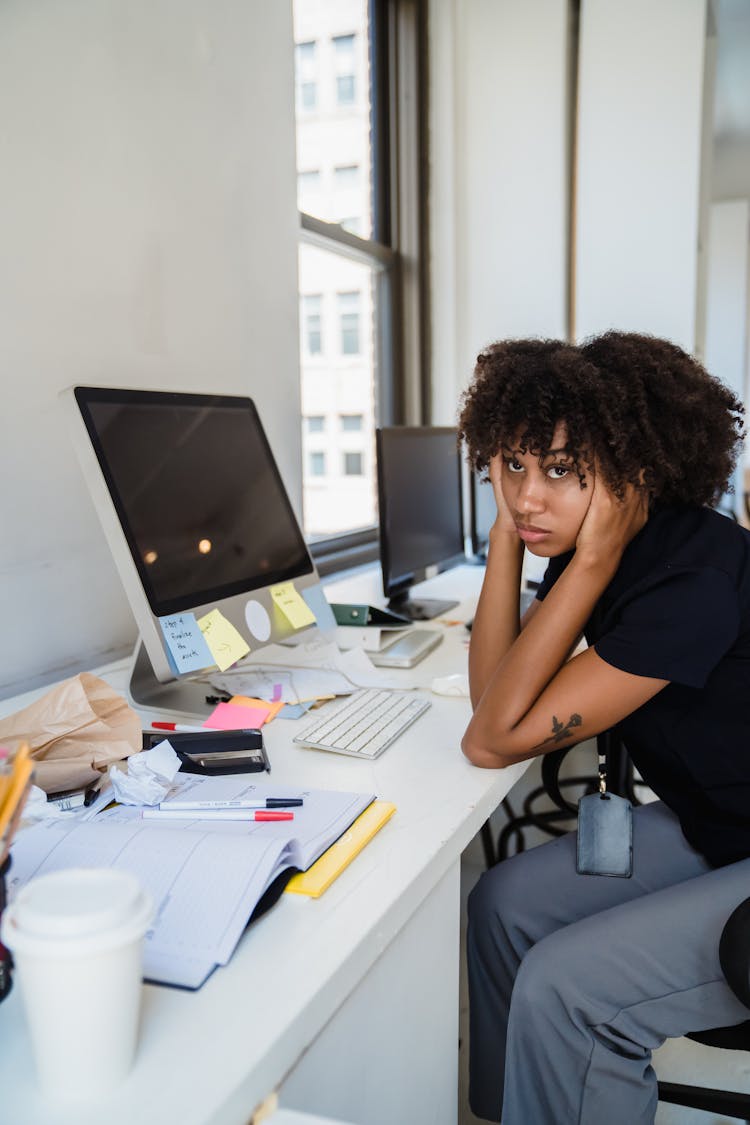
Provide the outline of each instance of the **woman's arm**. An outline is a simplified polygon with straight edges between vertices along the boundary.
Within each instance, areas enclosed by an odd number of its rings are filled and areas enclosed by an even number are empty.
[[[472,706],[476,708],[496,669],[519,635],[520,627],[519,616],[521,572],[524,548],[504,499],[501,488],[502,458],[497,454],[489,465],[489,478],[493,488],[499,515],[489,533],[488,556],[483,584],[473,621],[469,654],[469,681]]]
[[[644,495],[631,488],[621,504],[595,479],[591,504],[579,534],[573,558],[545,599],[497,663],[475,708],[461,747],[471,762],[484,767],[502,766],[590,737],[631,713],[664,687],[667,681],[634,676],[609,666],[591,649],[565,663],[598,600],[614,576],[627,543],[646,522],[646,501]]]

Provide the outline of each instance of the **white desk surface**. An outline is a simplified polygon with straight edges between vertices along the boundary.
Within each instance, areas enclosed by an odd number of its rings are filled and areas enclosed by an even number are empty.
[[[66,1106],[45,1101],[35,1089],[28,1042],[17,988],[0,1007],[0,1118],[20,1125],[134,1125],[178,1122],[182,1125],[245,1125],[255,1106],[273,1091],[431,890],[436,886],[524,769],[521,765],[497,772],[474,768],[462,757],[459,744],[470,714],[468,699],[432,696],[433,706],[377,760],[371,762],[294,747],[290,741],[306,720],[275,722],[264,731],[274,778],[312,787],[370,791],[398,805],[396,814],[319,901],[289,894],[246,932],[228,966],[217,970],[198,992],[146,985],[139,1049],[134,1070],[108,1102]],[[445,641],[412,671],[401,673],[427,688],[434,676],[466,671],[466,629],[444,625]],[[432,579],[424,595],[461,597],[462,602],[445,616],[466,621],[473,613],[483,571],[466,565]],[[329,600],[375,600],[372,577],[361,575],[326,586]],[[125,690],[126,663],[109,666],[104,675],[117,689]],[[43,691],[0,704],[7,714]]]

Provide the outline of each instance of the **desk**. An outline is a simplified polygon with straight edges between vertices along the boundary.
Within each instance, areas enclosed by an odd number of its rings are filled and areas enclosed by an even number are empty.
[[[46,1102],[36,1093],[17,989],[0,1007],[0,1115],[14,1125],[163,1125],[246,1125],[255,1106],[276,1089],[282,1106],[365,1125],[452,1125],[456,1122],[459,946],[459,863],[461,853],[522,772],[524,764],[493,772],[474,768],[460,755],[459,742],[469,716],[469,700],[433,696],[433,706],[374,763],[293,747],[291,739],[304,722],[273,722],[265,733],[275,779],[313,787],[370,790],[397,805],[398,812],[319,901],[288,895],[245,933],[229,965],[217,971],[197,993],[146,985],[141,1037],[134,1071],[107,1104],[67,1107]],[[447,626],[445,641],[415,669],[400,674],[428,687],[433,677],[466,670],[465,629]],[[465,619],[472,615],[483,571],[466,565],[423,584],[423,593],[462,599],[450,616]],[[373,599],[367,575],[327,586],[329,600]],[[125,663],[108,667],[105,678],[124,691]],[[17,709],[26,699],[0,704],[4,713]]]

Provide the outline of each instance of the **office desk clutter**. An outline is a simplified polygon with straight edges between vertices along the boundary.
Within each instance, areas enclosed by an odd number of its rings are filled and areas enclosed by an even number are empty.
[[[112,805],[92,817],[88,810],[68,813],[68,819],[43,821],[24,830],[16,839],[8,887],[12,898],[33,879],[64,867],[105,866],[134,875],[155,902],[155,916],[144,943],[144,974],[147,980],[194,989],[200,987],[215,968],[228,962],[248,922],[274,903],[295,871],[306,871],[344,833],[373,801],[375,794],[294,788],[254,776],[210,777],[177,774],[169,796],[204,804],[228,802],[231,819],[205,816],[207,809],[185,810],[181,818],[165,811],[160,819],[144,818],[145,806]],[[294,819],[261,821],[254,810],[231,808],[232,803],[248,801],[303,801],[281,810]]]
[[[100,678],[89,673],[82,673],[58,684],[33,703],[0,721],[0,744],[12,748],[24,743],[28,745],[34,765],[36,784],[50,794],[87,786],[98,780],[110,763],[126,758],[141,749],[141,721],[125,699]]]

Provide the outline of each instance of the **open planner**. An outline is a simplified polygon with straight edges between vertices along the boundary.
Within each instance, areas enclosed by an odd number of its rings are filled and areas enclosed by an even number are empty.
[[[373,794],[298,789],[244,775],[227,777],[189,777],[191,795],[206,799],[231,799],[242,796],[304,799],[291,822],[261,823],[251,821],[190,819],[190,813],[164,821],[143,818],[143,809],[117,805],[90,819],[44,821],[20,833],[13,846],[9,888],[12,893],[33,877],[66,867],[108,866],[133,872],[155,901],[155,920],[145,939],[143,976],[150,981],[197,989],[217,966],[227,964],[258,902],[268,889],[281,891],[288,875],[308,869],[375,799]]]

